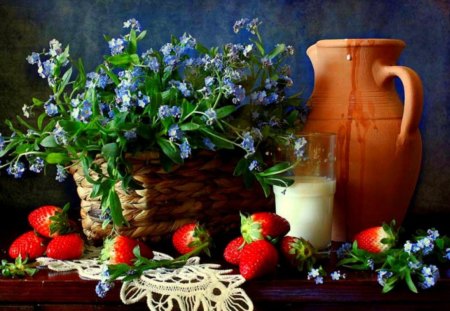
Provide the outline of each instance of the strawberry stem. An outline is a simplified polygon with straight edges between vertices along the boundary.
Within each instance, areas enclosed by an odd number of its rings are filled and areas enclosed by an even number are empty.
[[[139,251],[139,247],[137,245],[134,251],[137,258],[133,266],[131,266],[126,264],[108,265],[109,276],[109,280],[112,281],[120,277],[124,277],[122,281],[129,281],[133,279],[139,278],[145,271],[153,269],[162,268],[176,269],[184,266],[190,257],[200,254],[203,251],[207,250],[210,244],[210,241],[206,241],[191,251],[174,259],[157,260],[153,259],[149,259],[141,256]]]

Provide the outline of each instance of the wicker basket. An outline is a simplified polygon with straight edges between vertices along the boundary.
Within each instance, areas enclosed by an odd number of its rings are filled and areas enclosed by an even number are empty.
[[[201,151],[182,165],[177,166],[170,172],[166,172],[162,169],[157,152],[147,152],[129,159],[133,166],[134,178],[142,184],[143,190],[132,190],[125,194],[119,183],[115,186],[122,204],[124,215],[130,226],[117,228],[120,233],[136,238],[144,238],[156,240],[168,235],[183,224],[194,221],[199,221],[205,224],[212,233],[225,232],[239,225],[239,212],[249,212],[274,209],[273,198],[265,198],[263,192],[256,183],[252,189],[247,189],[243,184],[242,178],[233,176],[234,167],[236,162],[229,157],[213,152]],[[77,191],[81,201],[81,214],[83,230],[88,239],[96,240],[103,239],[111,233],[111,226],[102,229],[102,221],[99,217],[100,213],[100,198],[91,198],[92,185],[87,181],[81,167],[74,167],[71,172],[77,186]],[[98,157],[95,161],[106,173],[106,164],[104,158]],[[90,172],[91,176],[95,176],[96,172]]]

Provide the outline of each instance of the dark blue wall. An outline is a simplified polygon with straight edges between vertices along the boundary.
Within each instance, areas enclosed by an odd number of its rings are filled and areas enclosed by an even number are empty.
[[[178,36],[187,31],[206,45],[217,45],[246,38],[234,35],[231,28],[235,20],[242,17],[259,17],[263,22],[262,31],[269,45],[285,42],[293,45],[298,53],[292,65],[296,90],[303,90],[306,99],[313,88],[313,71],[305,53],[307,47],[322,38],[380,37],[402,39],[408,44],[399,62],[416,70],[423,79],[425,97],[424,110],[421,126],[424,144],[424,155],[421,176],[410,211],[414,215],[443,213],[450,213],[450,134],[449,61],[450,48],[449,1],[443,0],[368,1],[356,0],[259,1],[255,0],[237,1],[222,0],[190,1],[165,0],[161,1],[142,0],[130,1],[95,0],[83,1],[57,0],[38,1],[32,0],[2,0],[0,6],[0,119],[21,113],[21,107],[33,97],[46,98],[47,90],[45,82],[36,75],[33,68],[26,63],[25,58],[31,52],[47,47],[50,40],[57,37],[63,44],[70,44],[72,57],[83,57],[88,69],[93,69],[107,50],[102,34],[121,34],[122,22],[132,17],[139,20],[148,33],[144,46],[157,48],[169,40],[171,34]],[[0,205],[32,208],[37,202],[62,204],[71,198],[74,193],[73,183],[61,185],[53,181],[53,172],[47,178],[37,177],[18,182],[4,175],[0,176]]]

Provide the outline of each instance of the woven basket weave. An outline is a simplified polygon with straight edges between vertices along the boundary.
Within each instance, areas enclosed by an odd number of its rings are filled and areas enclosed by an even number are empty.
[[[233,176],[235,161],[218,153],[200,151],[190,160],[168,172],[164,171],[160,163],[158,152],[146,152],[129,159],[133,166],[133,177],[142,184],[143,190],[130,190],[127,194],[119,183],[115,186],[121,202],[125,219],[129,222],[129,226],[118,228],[119,233],[136,238],[142,238],[157,240],[168,235],[183,224],[194,221],[199,221],[205,224],[212,234],[220,232],[225,232],[239,225],[239,212],[251,212],[265,210],[273,211],[273,198],[266,199],[258,184],[248,190],[243,184],[242,178]],[[103,239],[111,233],[111,226],[102,229],[102,221],[99,217],[100,213],[100,198],[91,198],[92,185],[87,181],[81,167],[74,166],[71,172],[77,186],[77,191],[81,201],[81,214],[83,230],[88,239],[96,240]],[[106,163],[103,158],[99,157],[94,161],[106,172]],[[91,171],[90,175],[95,178],[97,173]]]

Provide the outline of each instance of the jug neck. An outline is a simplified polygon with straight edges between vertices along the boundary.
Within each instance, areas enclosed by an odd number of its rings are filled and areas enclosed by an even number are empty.
[[[336,91],[343,92],[361,92],[394,91],[393,80],[391,84],[378,85],[374,78],[373,71],[377,69],[379,65],[395,65],[396,61],[405,45],[404,41],[393,39],[336,39],[334,40],[321,40],[312,46],[307,50],[307,54],[311,60],[314,70],[315,76],[315,82],[313,95],[319,95]]]

